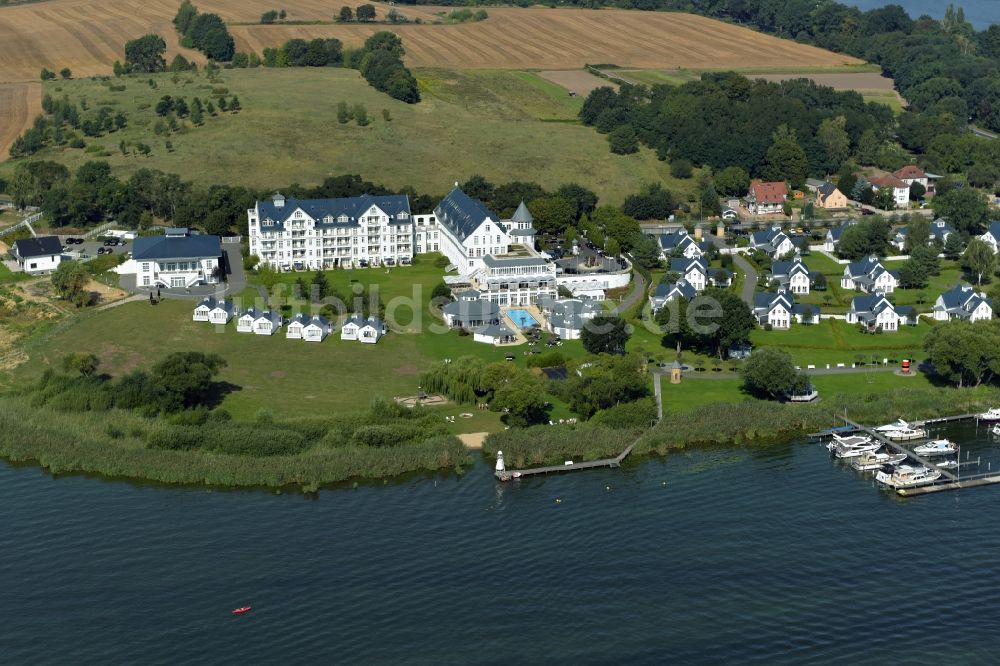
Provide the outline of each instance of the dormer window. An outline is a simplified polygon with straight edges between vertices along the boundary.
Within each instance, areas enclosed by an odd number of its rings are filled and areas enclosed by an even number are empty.
[[[349,221],[349,219],[347,215],[346,214],[342,214],[337,218],[339,223],[345,223]]]

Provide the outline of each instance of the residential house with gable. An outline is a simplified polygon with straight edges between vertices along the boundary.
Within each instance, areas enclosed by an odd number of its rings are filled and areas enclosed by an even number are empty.
[[[766,182],[755,178],[751,183],[745,200],[747,209],[752,215],[783,213],[783,205],[788,196],[788,190],[785,182]]]
[[[823,249],[828,252],[835,252],[839,243],[841,238],[845,230],[851,226],[858,224],[858,220],[850,219],[843,222],[828,229],[824,241]]]
[[[689,235],[686,229],[681,228],[658,236],[661,252],[661,259],[667,260],[678,255],[688,259],[701,258],[707,251],[706,241],[699,242]]]
[[[986,232],[977,237],[990,245],[996,254],[1000,248],[1000,221],[991,221]]]
[[[254,208],[248,210],[248,236],[250,253],[259,258],[261,263],[279,270],[311,270],[347,267],[406,264],[413,260],[413,239],[414,229],[408,196],[404,195],[378,195],[325,199],[306,199],[286,198],[278,192],[269,199],[256,202]]]
[[[57,236],[39,236],[31,238],[15,240],[10,250],[10,254],[24,272],[31,275],[38,275],[54,271],[63,260],[62,245]]]
[[[694,286],[684,279],[681,279],[674,283],[663,281],[658,284],[653,293],[649,298],[650,307],[654,314],[664,307],[668,302],[679,299],[681,300],[690,301],[696,297],[698,293]]]
[[[885,268],[881,261],[873,255],[851,263],[846,266],[841,281],[841,288],[861,291],[865,293],[893,293],[898,286],[899,282],[899,271],[891,271]]]
[[[840,191],[833,183],[825,182],[816,189],[816,206],[826,210],[836,210],[845,209],[849,206],[847,196]]]
[[[955,229],[942,218],[937,218],[930,223],[929,242],[933,242],[937,241],[943,245],[951,234],[955,233]],[[898,229],[891,242],[900,251],[904,250],[909,231],[909,226],[903,226]]]
[[[675,273],[692,286],[697,292],[701,292],[706,288],[709,277],[709,269],[707,263],[703,260],[698,258],[694,259],[674,258],[670,262],[668,273]]]
[[[977,293],[973,287],[967,283],[959,282],[955,287],[939,295],[933,307],[933,318],[938,321],[946,321],[954,319],[973,322],[992,319],[994,313],[991,300],[983,293]]]
[[[876,292],[855,296],[852,300],[851,305],[846,315],[846,322],[852,324],[860,324],[868,331],[894,332],[899,330],[900,326],[909,324],[916,325],[916,314],[914,308],[910,306],[896,306],[881,292]]]
[[[799,256],[791,260],[774,262],[771,268],[771,280],[777,282],[780,287],[793,294],[806,295],[810,293],[810,289],[814,278],[810,270]]]
[[[227,324],[237,312],[233,301],[221,300],[211,296],[204,299],[194,308],[192,320],[198,322],[207,322],[215,324]]]
[[[936,176],[924,172],[921,168],[914,164],[909,164],[893,172],[894,176],[902,181],[909,187],[915,182],[920,183],[925,189],[925,196],[929,197],[935,195],[935,184],[934,180]]]
[[[763,251],[773,259],[783,257],[797,251],[798,248],[790,236],[783,231],[779,225],[774,225],[768,229],[752,232],[749,238],[749,249]]]
[[[909,185],[894,175],[889,173],[880,173],[869,177],[868,180],[875,192],[887,189],[891,191],[894,203],[897,208],[906,209],[909,205]]]
[[[781,330],[790,328],[792,322],[803,323],[812,323],[819,320],[819,310],[817,306],[810,304],[797,304],[793,295],[781,288],[774,292],[755,292],[752,310],[760,325],[769,325],[773,328]]]

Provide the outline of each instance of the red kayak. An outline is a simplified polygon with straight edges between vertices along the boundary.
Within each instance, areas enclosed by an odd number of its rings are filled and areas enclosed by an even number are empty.
[[[251,606],[237,608],[231,611],[233,615],[241,615],[246,613],[252,610]]]

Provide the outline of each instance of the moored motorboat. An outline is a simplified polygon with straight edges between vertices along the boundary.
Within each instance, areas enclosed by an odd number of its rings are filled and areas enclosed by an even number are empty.
[[[834,434],[831,440],[827,445],[828,450],[835,453],[840,449],[847,448],[851,448],[871,444],[873,441],[870,436],[854,436],[842,437]]]
[[[907,454],[903,453],[886,453],[870,452],[859,456],[852,460],[851,465],[855,470],[862,471],[867,471],[876,470],[886,465],[895,465],[901,463],[907,458]]]
[[[904,441],[917,439],[921,439],[927,436],[927,431],[923,428],[907,426],[885,431],[882,434],[888,439],[896,441]]]
[[[936,467],[943,469],[952,469],[956,468],[960,465],[957,460],[947,460],[936,463]]]
[[[867,454],[876,452],[883,446],[878,442],[872,442],[870,443],[847,447],[838,447],[834,452],[836,457],[840,459],[855,458]]]
[[[978,414],[977,417],[979,420],[990,421],[1000,421],[1000,408],[991,408],[985,412]]]
[[[957,452],[957,447],[954,443],[947,439],[937,439],[917,446],[913,449],[915,454],[923,456],[933,456],[950,455]]]
[[[893,489],[908,488],[931,484],[938,480],[942,474],[941,469],[932,469],[921,466],[900,465],[890,470],[881,470],[875,474],[875,480],[882,485]]]
[[[1000,436],[1000,424],[996,424],[991,428],[991,432],[992,434]]]

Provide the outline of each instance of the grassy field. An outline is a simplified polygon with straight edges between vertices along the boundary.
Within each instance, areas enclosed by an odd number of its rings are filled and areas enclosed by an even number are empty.
[[[284,418],[363,410],[376,395],[388,399],[417,394],[420,373],[441,359],[472,355],[491,362],[504,360],[509,350],[515,354],[514,364],[526,366],[525,346],[505,349],[479,343],[453,332],[439,332],[443,325],[427,311],[430,290],[440,279],[441,273],[429,258],[409,268],[400,268],[387,275],[383,270],[329,271],[330,283],[343,293],[349,292],[352,279],[364,285],[379,284],[383,303],[390,308],[402,298],[413,298],[421,313],[423,333],[390,332],[375,346],[340,340],[336,333],[319,345],[286,339],[284,329],[270,337],[236,333],[235,324],[219,327],[190,321],[193,302],[165,300],[154,307],[144,300],[103,311],[85,312],[51,335],[29,341],[25,348],[33,361],[14,370],[14,380],[31,380],[47,368],[58,368],[64,355],[74,351],[91,351],[100,357],[102,371],[117,376],[135,369],[146,368],[169,352],[194,350],[221,354],[229,363],[218,379],[240,387],[226,396],[223,405],[236,419],[252,419],[259,408],[268,407]],[[470,419],[458,419],[452,427],[458,433],[500,428],[498,415],[477,415]],[[406,329],[414,329],[413,306],[404,304],[394,310]],[[566,341],[559,351],[572,359],[586,355],[579,341]],[[290,290],[274,286],[270,301],[276,306],[286,303]],[[442,407],[442,415],[453,415],[469,411],[469,406]],[[570,416],[564,405],[553,399],[555,419]],[[242,306],[252,305],[257,292],[248,289]],[[295,275],[284,274],[281,285],[291,286]],[[307,303],[296,303],[292,312],[309,311]]]
[[[531,73],[491,71],[465,73],[437,70],[417,72],[425,100],[417,105],[406,105],[372,89],[354,70],[317,68],[225,70],[222,83],[211,84],[201,75],[176,79],[166,74],[155,76],[156,90],[148,86],[148,77],[123,79],[127,90],[114,93],[95,79],[46,83],[47,93],[87,100],[90,109],[105,105],[128,115],[128,128],[88,142],[88,151],[66,147],[45,149],[34,158],[54,159],[74,168],[93,158],[107,159],[119,174],[147,167],[181,174],[200,183],[225,182],[256,187],[277,187],[289,183],[317,183],[329,175],[356,173],[391,187],[412,185],[419,191],[439,195],[477,172],[493,181],[534,180],[551,189],[572,180],[596,190],[604,203],[617,204],[645,182],[660,182],[681,193],[691,189],[695,180],[675,181],[650,149],[623,157],[609,152],[606,139],[589,128],[570,122],[581,104],[559,87]],[[158,119],[153,108],[162,95],[209,99],[217,86],[239,96],[243,112],[207,117],[202,127],[187,127],[169,136],[155,136],[151,130]],[[336,108],[339,101],[365,104],[372,123],[366,127],[337,123]],[[120,154],[119,142],[145,142],[153,148],[150,157]],[[14,161],[0,165],[0,175],[11,173]],[[383,119],[383,109],[389,112],[391,120]]]
[[[918,326],[902,326],[898,332],[873,335],[859,332],[857,327],[840,320],[824,320],[814,325],[795,325],[791,329],[782,331],[764,331],[759,329],[751,332],[751,342],[755,347],[764,346],[779,347],[790,353],[797,363],[804,367],[811,364],[821,368],[828,363],[833,366],[841,362],[849,366],[861,356],[869,361],[874,354],[880,361],[884,358],[898,361],[904,358],[921,357],[924,337],[933,325],[923,318]]]
[[[664,411],[669,412],[683,412],[692,411],[712,402],[740,402],[755,399],[742,390],[742,378],[721,378],[719,379],[687,379],[675,385],[665,381],[662,385],[664,400]],[[891,373],[854,373],[852,374],[812,376],[812,381],[820,394],[820,398],[846,393],[852,394],[861,393],[879,394],[892,392],[901,388],[925,388],[933,386],[929,379],[920,372],[908,377],[901,377]]]

